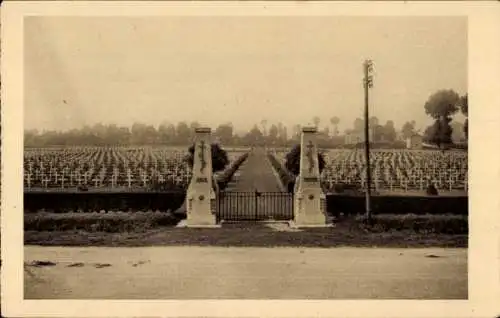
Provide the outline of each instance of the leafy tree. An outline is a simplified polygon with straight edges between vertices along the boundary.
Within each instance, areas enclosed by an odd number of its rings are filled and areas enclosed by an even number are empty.
[[[353,132],[358,133],[364,131],[364,120],[360,118],[356,118],[353,124],[354,127]]]
[[[189,142],[192,136],[192,131],[186,122],[179,122],[176,127],[176,142],[179,144],[185,144]]]
[[[280,143],[286,143],[288,139],[288,131],[287,127],[280,122],[278,125],[279,131],[279,139]]]
[[[279,129],[278,131],[278,126],[274,124],[273,123],[269,129],[268,141],[273,145],[274,145],[277,143],[278,139]]]
[[[218,139],[219,137],[220,142],[225,145],[230,144],[232,143],[233,135],[233,128],[232,124],[228,123],[226,124],[222,124],[218,126],[215,130],[214,134]]]
[[[375,116],[373,116],[369,118],[369,129],[371,134],[372,134],[370,138],[370,142],[376,142],[380,140],[380,132],[378,129],[379,123],[379,119]]]
[[[429,125],[425,130],[422,138],[423,142],[430,143],[432,143],[432,141],[434,133],[434,125]]]
[[[452,143],[452,129],[450,125],[451,118],[445,117],[442,119],[436,119],[434,123],[425,130],[424,137],[424,141],[435,145],[440,148],[445,145]]]
[[[430,115],[434,119],[441,119],[444,117],[449,117],[456,113],[458,109],[457,105],[459,101],[459,94],[452,90],[440,90],[433,94],[432,94],[426,102],[424,106],[426,114]]]
[[[465,121],[463,129],[465,136],[466,139],[468,139],[468,94],[466,93],[465,95],[461,97],[460,101],[460,105],[461,111],[466,118]]]
[[[296,144],[286,155],[285,164],[286,169],[290,172],[296,176],[298,176],[300,172],[300,164],[301,148],[300,144]],[[318,152],[318,156],[319,172],[321,173],[323,170],[325,166],[325,160],[323,154],[322,154]]]
[[[222,149],[218,143],[211,144],[212,164],[212,168],[213,172],[223,171],[229,163],[228,153],[223,149]],[[192,169],[194,162],[194,144],[189,147],[188,151],[187,162],[190,168]]]
[[[378,142],[382,140],[383,139],[384,141],[388,141],[385,135],[385,131],[384,126],[380,125],[377,125],[372,128],[373,130],[373,140],[374,142]]]
[[[260,129],[259,129],[257,125],[254,125],[252,129],[243,137],[244,141],[247,145],[256,144],[262,144],[264,140],[264,136]]]
[[[394,124],[395,123],[391,120],[390,120],[386,122],[386,123],[383,127],[383,131],[384,139],[389,142],[394,142],[396,139],[396,132]]]
[[[468,93],[465,94],[465,95],[461,97],[460,102],[460,108],[462,113],[466,116],[468,116]]]
[[[266,119],[262,119],[261,121],[262,131],[264,136],[267,136],[267,128],[268,120]]]
[[[424,106],[425,112],[431,116],[435,121],[432,129],[427,132],[434,134],[429,137],[429,141],[441,148],[441,146],[452,142],[451,138],[452,130],[450,124],[452,115],[458,111],[458,104],[461,97],[454,90],[440,90],[430,96]]]
[[[414,121],[412,122],[406,122],[403,126],[401,131],[404,138],[406,139],[412,137],[415,132],[415,123]]]
[[[339,132],[338,129],[338,125],[340,121],[340,119],[336,116],[335,116],[330,119],[330,123],[332,124],[333,128],[333,134],[334,136],[338,136]]]
[[[164,121],[158,126],[159,143],[173,143],[175,139],[176,135],[176,132],[175,125],[169,123],[165,121]]]

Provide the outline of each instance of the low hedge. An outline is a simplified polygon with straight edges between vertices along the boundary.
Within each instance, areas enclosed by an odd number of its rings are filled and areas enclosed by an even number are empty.
[[[175,226],[179,221],[176,217],[169,213],[159,212],[133,212],[135,213],[121,212],[99,213],[98,212],[88,213],[51,213],[42,212],[34,214],[24,214],[24,231],[69,231],[102,232],[116,233],[123,232],[143,232],[155,228],[166,226]]]
[[[282,184],[290,193],[293,192],[295,180],[294,176],[270,153],[268,153],[268,158],[272,166],[278,174],[279,177]]]
[[[230,164],[229,168],[226,169],[219,177],[217,181],[220,190],[224,190],[229,182],[232,180],[234,174],[239,168],[244,161],[248,158],[249,154],[248,152],[242,155]]]
[[[139,191],[129,192],[95,192],[50,191],[46,192],[24,192],[24,209],[25,213],[35,213],[42,210],[49,212],[54,212],[61,213],[81,211],[123,211],[127,210],[134,211],[154,211],[158,210],[163,211],[174,211],[184,202],[186,194],[185,191],[168,192]]]
[[[445,215],[449,214],[466,216],[469,214],[468,207],[468,196],[445,196],[411,195],[375,195],[371,197],[371,210],[374,215],[407,215],[409,214],[422,215],[430,214],[435,215]],[[327,210],[329,214],[334,216],[342,214],[347,215],[355,215],[360,213],[364,213],[366,203],[364,194],[360,195],[338,194],[329,194],[326,196],[327,204]]]
[[[468,234],[468,217],[463,215],[447,215],[449,214],[438,215],[422,214],[424,215],[409,214],[401,215],[381,214],[372,216],[372,224],[369,226],[364,223],[364,216],[357,216],[356,219],[363,228],[368,231],[378,233],[396,231],[407,231],[424,234],[450,234],[454,235],[459,234]]]

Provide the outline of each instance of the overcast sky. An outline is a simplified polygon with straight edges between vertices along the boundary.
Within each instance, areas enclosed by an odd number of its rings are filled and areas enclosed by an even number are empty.
[[[237,130],[247,129],[264,119],[271,123],[280,121],[288,126],[309,123],[313,116],[320,116],[323,127],[335,115],[341,119],[340,130],[351,127],[355,118],[363,115],[362,63],[365,58],[373,58],[375,65],[374,87],[371,93],[371,113],[383,122],[392,118],[398,127],[406,121],[415,120],[419,129],[430,122],[422,107],[430,94],[440,89],[453,89],[463,95],[467,90],[467,18],[418,17],[178,17],[33,17],[25,19],[25,129],[69,129],[99,122],[130,125],[135,121],[156,125],[162,122],[195,121],[214,128],[220,123],[232,122]]]

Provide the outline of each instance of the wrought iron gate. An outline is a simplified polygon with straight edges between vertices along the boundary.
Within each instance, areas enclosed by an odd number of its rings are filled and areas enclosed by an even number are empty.
[[[218,221],[253,221],[276,220],[293,220],[293,194],[282,192],[220,192],[217,197],[217,217]]]

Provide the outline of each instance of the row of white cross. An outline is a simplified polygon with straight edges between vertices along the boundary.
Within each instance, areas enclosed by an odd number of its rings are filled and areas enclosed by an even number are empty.
[[[435,179],[426,179],[420,178],[418,185],[419,189],[422,190],[429,185],[432,184],[438,188],[442,188],[444,184],[447,183],[449,191],[451,191],[454,189],[462,189],[467,191],[468,187],[467,179],[462,183],[460,183],[455,180],[451,179],[447,182],[443,182],[443,180]],[[407,190],[418,183],[411,179],[411,183],[409,179],[403,179],[398,182],[400,183],[395,183],[393,179],[385,180],[387,182],[383,182],[379,178],[374,178],[373,183],[376,189],[383,188],[379,185],[384,184],[388,184],[390,189],[397,188],[401,188]],[[366,185],[366,180],[363,176],[362,178],[355,180],[349,178],[343,179],[335,178],[329,179],[325,182],[331,187],[336,184],[340,182],[351,184],[356,183],[361,184],[365,189]]]
[[[434,183],[443,183],[443,179],[446,179],[441,176],[438,178],[427,175],[422,174],[418,175],[405,176],[398,174],[396,178],[401,184],[410,183],[415,183],[419,182],[421,185],[425,182],[430,182],[428,181],[432,179]],[[361,180],[363,183],[366,178],[365,174],[354,175],[352,174],[334,174],[326,173],[322,176],[328,181],[332,180],[336,182],[343,180],[344,181],[350,182],[350,180]],[[462,176],[458,174],[450,174],[446,176],[448,176],[447,183],[451,185],[458,183],[462,181],[466,182],[467,176],[466,174]],[[388,183],[394,183],[394,176],[390,174],[386,174],[382,175],[378,173],[374,173],[373,178],[376,182],[380,182],[381,177],[384,177],[384,181]],[[461,176],[463,178],[461,181]]]
[[[59,174],[56,171],[52,180],[52,176],[44,175],[41,176],[41,182],[44,187],[47,187],[53,180],[55,184],[60,184],[63,189],[67,180],[72,186],[75,180],[80,186],[83,181],[86,185],[91,175],[92,174],[82,173],[84,174],[76,173],[70,173],[69,175]],[[129,187],[136,181],[142,181],[144,186],[148,185],[149,181],[157,180],[161,183],[168,181],[186,182],[188,178],[177,177],[160,174],[149,175],[143,172],[139,178],[135,178],[130,171],[127,174],[125,179]],[[93,181],[95,187],[101,186],[106,176],[102,175],[97,175],[90,181]],[[32,173],[28,172],[25,175],[26,184],[30,189],[34,180]],[[113,174],[111,177],[112,188],[116,186],[120,178],[118,177],[125,177],[122,173],[121,175]]]

